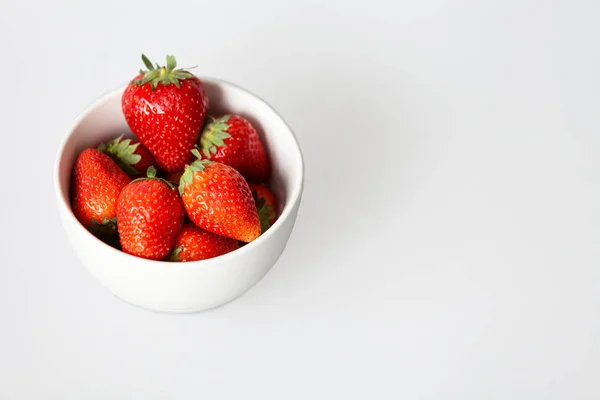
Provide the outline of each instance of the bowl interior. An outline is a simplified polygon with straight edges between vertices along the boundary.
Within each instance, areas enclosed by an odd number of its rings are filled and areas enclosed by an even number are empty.
[[[206,86],[210,101],[209,114],[216,115],[227,113],[234,113],[245,117],[253,124],[261,138],[271,159],[272,171],[270,186],[279,200],[279,215],[285,213],[285,207],[301,193],[303,167],[300,150],[293,134],[281,117],[266,103],[252,94],[232,84],[215,79],[200,77]],[[57,175],[59,196],[70,210],[70,184],[72,168],[79,153],[86,148],[95,147],[102,142],[122,134],[132,136],[121,110],[121,97],[124,86],[107,94],[94,103],[79,117],[59,151],[57,162]]]

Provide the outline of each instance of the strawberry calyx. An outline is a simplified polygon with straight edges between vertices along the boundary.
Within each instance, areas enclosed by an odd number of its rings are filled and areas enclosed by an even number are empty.
[[[142,85],[150,83],[153,91],[160,84],[167,86],[172,84],[179,88],[180,84],[178,81],[192,78],[195,76],[189,72],[182,69],[174,69],[177,67],[175,56],[166,55],[166,66],[161,67],[157,64],[153,65],[151,61],[142,53],[142,60],[144,64],[149,70],[141,70],[138,72],[144,76],[142,78],[132,81],[133,84]]]
[[[170,189],[174,189],[175,186],[172,183],[165,179],[156,176],[157,172],[156,168],[152,166],[149,166],[146,172],[147,177],[141,177],[134,180],[131,183],[147,180],[156,180],[161,182],[167,185]]]
[[[131,139],[123,139],[123,135],[120,136],[110,141],[100,144],[97,149],[112,158],[124,172],[131,176],[137,175],[140,172],[132,166],[136,164],[142,159],[141,155],[135,153],[140,143],[131,144]]]
[[[252,190],[252,196],[253,196],[258,213],[261,227],[261,232],[264,233],[267,229],[271,227],[272,223],[271,222],[270,217],[274,211],[272,206],[270,204],[266,204],[265,199],[261,197],[258,197],[256,190]]]
[[[209,121],[203,129],[200,139],[200,148],[206,158],[211,158],[211,155],[217,152],[217,146],[225,147],[226,145],[224,141],[232,136],[225,131],[230,127],[227,123],[231,115],[226,115],[216,119],[213,117],[206,117]]]
[[[184,171],[180,179],[179,190],[180,195],[183,195],[184,191],[186,185],[193,183],[193,176],[194,172],[200,172],[204,170],[205,166],[212,162],[208,160],[203,160],[201,155],[197,148],[190,151],[198,158],[191,164],[186,166]]]
[[[165,261],[179,262],[179,256],[182,250],[182,246],[177,246],[179,247],[175,247],[171,252],[165,259]]]

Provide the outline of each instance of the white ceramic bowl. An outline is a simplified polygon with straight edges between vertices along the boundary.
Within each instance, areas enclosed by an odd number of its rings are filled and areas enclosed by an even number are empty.
[[[60,218],[75,252],[91,274],[118,297],[141,307],[164,312],[195,312],[215,307],[235,299],[254,285],[269,271],[284,250],[294,225],[303,189],[303,162],[301,152],[293,133],[282,118],[265,102],[247,91],[227,82],[204,77],[199,77],[206,85],[210,101],[210,112],[214,114],[226,112],[235,113],[246,117],[253,123],[267,148],[272,164],[271,186],[280,201],[279,217],[275,224],[256,240],[233,252],[208,260],[183,263],[152,261],[132,256],[108,246],[89,233],[75,218],[70,206],[70,182],[72,169],[77,156],[83,149],[96,146],[103,141],[130,132],[121,110],[121,97],[124,87],[106,94],[85,110],[78,118],[64,139],[58,151],[55,167],[55,185]]]

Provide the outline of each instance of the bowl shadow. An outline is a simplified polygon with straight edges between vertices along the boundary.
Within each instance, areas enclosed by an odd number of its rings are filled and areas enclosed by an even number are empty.
[[[356,272],[356,268],[347,269],[347,260],[354,255],[368,261],[365,251],[377,250],[377,238],[394,235],[393,220],[408,209],[407,205],[415,195],[415,169],[420,169],[420,176],[427,173],[423,168],[432,170],[445,145],[439,141],[440,134],[450,123],[447,105],[424,84],[411,76],[395,73],[397,79],[392,82],[384,78],[391,76],[384,66],[370,65],[369,77],[360,72],[361,65],[346,65],[342,72],[336,64],[322,64],[304,71],[303,75],[283,76],[271,87],[264,89],[250,88],[259,93],[265,93],[265,98],[285,119],[295,133],[303,153],[305,168],[304,191],[298,217],[289,242],[278,263],[257,286],[262,290],[252,290],[243,296],[245,300],[229,310],[243,318],[246,308],[258,304],[274,311],[290,312],[269,306],[290,297],[296,299],[287,305],[306,309],[306,296],[328,296],[346,291],[332,292],[330,285],[333,279],[341,285],[355,286],[361,290],[379,290],[385,270],[396,265],[364,266],[369,271],[370,289],[360,284],[360,276],[347,276]],[[345,306],[345,301],[332,299],[321,305],[319,313]],[[315,317],[313,308],[310,318]]]
[[[392,191],[397,194],[402,193],[404,171],[410,164],[414,146],[414,135],[397,122],[402,120],[402,108],[398,109],[394,118],[388,114],[389,104],[384,104],[382,99],[389,99],[395,96],[398,86],[407,89],[410,85],[406,83],[393,85],[373,79],[357,81],[352,74],[336,74],[334,70],[323,79],[323,70],[308,72],[307,76],[295,81],[307,81],[315,84],[289,88],[294,93],[293,100],[286,108],[294,109],[291,126],[297,133],[304,154],[306,171],[304,196],[296,229],[302,239],[291,242],[289,251],[301,256],[303,266],[327,264],[327,260],[333,261],[340,252],[347,252],[358,248],[371,232],[374,224],[381,222],[389,212],[400,212],[394,197],[386,195]],[[388,135],[395,135],[391,146],[387,141]],[[403,95],[410,95],[410,90]]]
[[[307,70],[300,76],[287,77],[285,86],[277,84],[268,96],[268,101],[284,116],[296,135],[303,153],[305,165],[305,181],[303,198],[295,228],[279,263],[258,285],[270,293],[263,298],[256,289],[247,295],[248,303],[263,303],[264,298],[297,296],[299,308],[306,293],[330,293],[331,275],[342,284],[358,285],[356,277],[348,277],[347,260],[354,255],[369,259],[363,252],[376,250],[377,238],[394,235],[393,220],[408,209],[407,205],[415,195],[415,169],[435,169],[436,159],[445,146],[439,140],[440,134],[450,123],[447,105],[427,86],[413,77],[394,72],[398,79],[392,82],[384,78],[391,76],[384,66],[369,65],[370,73],[367,78],[359,66],[346,65],[342,72],[336,64]],[[432,164],[423,164],[423,154]],[[378,267],[364,265],[375,273]],[[381,266],[380,272],[389,266]]]

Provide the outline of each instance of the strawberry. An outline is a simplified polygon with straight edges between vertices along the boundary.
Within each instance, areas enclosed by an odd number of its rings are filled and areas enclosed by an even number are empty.
[[[102,240],[109,242],[116,236],[117,199],[123,188],[132,181],[110,157],[95,149],[85,149],[80,153],[75,163],[72,180],[72,211],[81,224]]]
[[[122,109],[126,120],[131,130],[150,151],[154,156],[159,166],[167,172],[181,171],[192,158],[190,151],[198,142],[201,129],[203,125],[209,102],[205,87],[202,81],[192,74],[182,69],[175,69],[177,60],[172,56],[167,56],[166,67],[155,66],[142,54],[142,59],[148,70],[143,71],[130,82],[122,96]]]
[[[168,258],[169,261],[177,261],[182,262],[202,260],[219,256],[230,252],[239,248],[238,242],[236,240],[205,231],[192,223],[186,223],[176,238],[174,248]]]
[[[147,178],[141,178],[132,182],[124,188],[119,196],[117,208],[118,230],[122,249],[127,253],[147,259],[158,260],[162,259],[169,254],[173,247],[177,236],[183,224],[184,210],[182,202],[175,189],[169,182],[156,177],[156,170],[151,166],[147,172]]]
[[[136,140],[128,139],[123,139],[123,135],[112,140],[98,145],[99,150],[114,159],[118,166],[131,177],[134,178],[145,176],[147,169],[151,166],[158,167],[155,159],[148,149]]]
[[[260,184],[250,183],[249,186],[250,186],[257,209],[261,225],[261,231],[264,233],[268,228],[274,224],[277,219],[277,200],[275,195],[266,187]]]
[[[179,189],[187,214],[196,225],[210,232],[246,242],[250,242],[261,235],[260,223],[250,188],[242,175],[235,169],[224,164],[207,160],[200,160],[201,156],[195,148],[192,153],[199,159],[186,168],[181,178]]]
[[[238,115],[229,114],[216,118],[208,117],[200,138],[200,148],[205,159],[210,159],[214,161],[226,164],[238,170],[248,181],[263,182],[268,180],[271,168],[269,159],[261,141],[255,129],[248,120]]]

